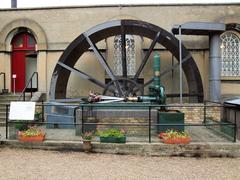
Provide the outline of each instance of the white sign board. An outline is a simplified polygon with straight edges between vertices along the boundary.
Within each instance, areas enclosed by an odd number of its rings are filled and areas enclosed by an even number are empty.
[[[10,105],[10,110],[9,119],[12,120],[34,120],[35,110],[35,102],[11,102]]]

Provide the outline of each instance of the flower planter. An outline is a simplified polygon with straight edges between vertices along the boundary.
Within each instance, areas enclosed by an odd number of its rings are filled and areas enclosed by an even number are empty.
[[[90,140],[83,140],[83,148],[84,152],[90,152],[92,148],[92,145]]]
[[[109,143],[125,143],[126,141],[126,136],[120,137],[104,137],[100,136],[100,142]]]
[[[162,142],[166,144],[189,144],[191,140],[189,139],[191,138],[177,138],[173,139],[162,139]]]
[[[19,137],[19,141],[26,142],[40,142],[44,141],[45,137],[45,134],[40,134],[42,135],[34,136],[25,136],[19,135],[18,139]]]

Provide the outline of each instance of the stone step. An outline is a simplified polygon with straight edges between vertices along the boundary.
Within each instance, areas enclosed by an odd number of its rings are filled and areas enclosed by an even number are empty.
[[[1,112],[0,110],[0,117],[1,117],[6,115],[6,112],[4,111]]]
[[[5,126],[6,118],[5,116],[0,116],[0,126]]]
[[[0,110],[1,112],[6,110],[6,105],[0,105]]]
[[[14,94],[16,95],[12,94],[3,94],[5,95],[0,95],[0,102],[1,100],[5,100],[14,101],[12,100],[18,101],[19,98],[21,94]],[[29,100],[31,98],[30,94],[26,94],[25,98]],[[23,98],[22,96],[21,101]]]

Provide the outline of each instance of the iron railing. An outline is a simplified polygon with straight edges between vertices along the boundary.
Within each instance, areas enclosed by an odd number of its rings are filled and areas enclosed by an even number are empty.
[[[147,114],[147,121],[143,123],[132,123],[134,122],[126,123],[117,123],[95,122],[92,123],[84,121],[88,118],[84,113],[85,112],[91,110],[95,108],[106,108],[104,109],[113,108],[118,108],[122,109],[126,108],[126,105],[122,105],[117,103],[115,104],[104,104],[104,106],[101,104],[83,104],[77,105],[74,109],[74,115],[73,113],[74,122],[68,123],[64,122],[58,122],[58,124],[63,125],[72,125],[76,127],[81,127],[81,131],[84,132],[86,126],[102,126],[100,125],[109,126],[115,126],[115,125],[119,126],[128,127],[132,126],[143,127],[148,127],[148,142],[151,143],[152,141],[152,134],[153,132],[152,127],[165,126],[185,126],[200,127],[198,126],[205,127],[213,127],[207,129],[213,129],[215,125],[220,127],[224,126],[231,127],[234,133],[234,137],[232,137],[232,141],[236,143],[237,127],[237,123],[236,118],[234,123],[228,122],[222,122],[212,121],[211,123],[207,123],[206,119],[206,112],[203,113],[203,119],[199,119],[203,122],[201,123],[166,123],[168,124],[153,122],[152,117],[152,111],[161,108],[186,108],[196,107],[200,108],[204,111],[208,111],[208,108],[212,108],[217,107],[222,108],[225,106],[218,104],[220,105],[209,105],[205,104],[195,105],[165,105],[143,104],[135,104],[129,105],[128,103],[128,108],[136,108],[145,109]],[[41,104],[42,110],[42,121],[29,121],[30,124],[43,125],[43,126],[50,125],[54,125],[54,122],[46,122],[44,113],[44,109],[50,106],[59,107],[63,106],[61,107],[74,106],[65,104],[61,105]],[[6,138],[8,138],[8,129],[9,125],[16,123],[15,121],[9,121],[8,118],[9,105],[6,105]],[[76,111],[80,109],[82,113],[80,119],[80,120],[76,121]]]
[[[38,72],[34,72],[31,76],[26,85],[21,93],[21,95],[20,95],[18,100],[22,100],[21,99],[23,96],[23,101],[25,101],[26,93],[29,88],[28,87],[30,83],[30,93],[32,98],[33,88],[33,79],[35,75],[36,77],[36,85],[37,85],[36,89],[38,90]]]

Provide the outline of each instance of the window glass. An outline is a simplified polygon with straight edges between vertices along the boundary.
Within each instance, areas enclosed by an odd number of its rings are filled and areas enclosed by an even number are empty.
[[[15,41],[15,42],[14,46],[18,48],[23,47],[23,36],[18,36]]]
[[[34,47],[36,43],[34,38],[33,37],[28,35],[28,47]]]
[[[221,47],[221,75],[224,76],[240,76],[240,64],[239,60],[240,54],[240,40],[239,38],[235,33],[231,32],[225,32],[225,33],[221,35],[222,44]]]
[[[128,33],[125,38],[126,44],[126,52],[127,70],[127,75],[131,76],[135,75],[136,61],[136,54],[134,37],[132,35],[128,35]],[[114,74],[118,76],[122,76],[122,53],[121,40],[121,36],[119,35],[114,37]]]

